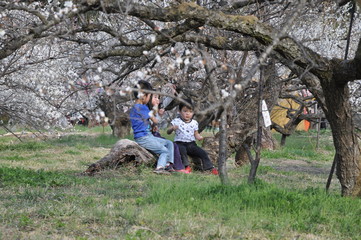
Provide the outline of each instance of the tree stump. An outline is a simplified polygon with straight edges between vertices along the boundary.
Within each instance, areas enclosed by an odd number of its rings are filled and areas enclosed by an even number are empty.
[[[149,152],[145,149],[137,144],[136,142],[126,139],[122,139],[117,142],[112,148],[108,154],[98,161],[90,165],[87,170],[82,174],[87,175],[93,175],[98,172],[102,170],[109,169],[115,169],[120,167],[121,165],[130,164],[137,166],[142,164],[150,166],[154,164],[156,161],[155,157]]]
[[[212,137],[205,137],[203,141],[202,147],[207,153],[210,159],[214,166],[218,166],[218,158],[219,146],[219,142],[218,138]]]

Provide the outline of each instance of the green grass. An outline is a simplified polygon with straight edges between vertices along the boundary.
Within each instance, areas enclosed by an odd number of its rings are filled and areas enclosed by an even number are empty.
[[[7,143],[9,144],[1,144],[0,147],[0,151],[10,150],[11,151],[31,150],[36,150],[45,149],[49,147],[49,146],[47,143],[43,142],[30,141],[28,142],[21,142],[17,144]]]
[[[53,144],[57,145],[70,146],[74,146],[79,149],[85,149],[91,147],[111,147],[119,140],[117,137],[110,135],[101,134],[99,135],[94,135],[96,136],[90,135],[70,135],[62,137],[58,139],[51,140],[50,142]]]
[[[0,181],[1,179],[0,185],[1,187],[17,185],[22,185],[31,187],[32,186],[52,187],[57,186],[64,186],[69,185],[76,182],[77,178],[68,176],[62,173],[58,172],[50,172],[42,170],[41,169],[36,171],[32,170],[29,170],[21,168],[16,168],[2,167],[0,170]]]
[[[158,215],[153,221],[160,223],[174,218],[183,219],[184,226],[177,226],[177,228],[184,228],[188,231],[186,225],[193,221],[199,221],[200,216],[204,226],[213,226],[220,224],[233,227],[236,231],[229,235],[225,232],[223,238],[233,238],[242,239],[242,232],[262,230],[267,232],[267,238],[278,238],[285,234],[285,230],[303,233],[326,234],[332,233],[339,237],[352,237],[355,233],[359,233],[361,221],[358,217],[361,212],[359,206],[361,200],[350,199],[327,195],[323,190],[311,188],[299,191],[291,191],[282,189],[274,185],[259,181],[255,185],[243,184],[231,186],[223,186],[205,179],[193,185],[194,179],[190,178],[180,181],[170,179],[171,183],[158,182],[151,184],[152,192],[143,202],[144,206],[151,204],[152,208],[146,208],[149,215]],[[217,235],[217,230],[212,227],[203,232],[203,237],[207,239]],[[347,226],[346,230],[342,229],[338,225]],[[192,222],[196,225],[200,223]]]
[[[110,134],[112,131],[110,126],[97,126],[90,128],[86,126],[79,125],[75,125],[74,127],[75,131],[91,133],[106,134]]]
[[[118,139],[104,133],[90,134],[84,129],[84,135],[74,134],[51,140],[43,141],[28,140],[22,143],[14,139],[10,141],[0,141],[0,239],[192,239],[359,239],[361,222],[361,199],[341,198],[338,184],[334,180],[330,194],[324,192],[325,174],[313,174],[307,171],[299,172],[288,168],[302,163],[301,167],[312,169],[316,168],[329,169],[333,150],[330,146],[328,132],[322,135],[320,149],[315,149],[313,133],[304,133],[288,138],[285,147],[272,151],[263,151],[260,165],[258,169],[256,185],[247,184],[249,166],[238,168],[230,167],[228,174],[232,184],[227,186],[221,185],[218,177],[197,172],[191,174],[155,175],[151,169],[143,166],[135,168],[130,167],[104,171],[93,177],[80,175],[89,165],[104,156]]]
[[[330,134],[332,134],[328,131],[321,131],[321,137],[319,141],[319,149],[316,148],[316,142],[317,144],[316,136],[316,132],[311,131],[309,132],[297,132],[289,137],[286,138],[286,145],[275,150],[266,150],[262,151],[262,158],[273,159],[282,158],[295,160],[300,159],[308,161],[329,161],[333,159],[334,153],[334,148]],[[280,143],[281,136],[280,134],[275,133],[274,136]]]

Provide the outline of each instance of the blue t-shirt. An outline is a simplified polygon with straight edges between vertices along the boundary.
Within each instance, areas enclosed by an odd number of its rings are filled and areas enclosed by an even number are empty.
[[[136,104],[131,108],[130,113],[130,119],[134,135],[134,139],[136,139],[147,135],[150,134],[150,129],[149,114],[150,110],[149,109],[146,105],[142,104]]]

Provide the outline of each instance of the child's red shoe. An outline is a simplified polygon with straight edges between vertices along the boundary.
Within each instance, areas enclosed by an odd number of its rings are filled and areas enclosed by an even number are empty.
[[[192,171],[191,167],[190,166],[186,166],[188,167],[185,167],[185,171],[187,171],[187,173],[191,173]]]
[[[190,172],[185,169],[180,169],[182,170],[174,170],[177,172],[186,173],[184,174],[189,174]]]
[[[219,174],[217,168],[213,168],[211,172],[213,175],[218,175]]]

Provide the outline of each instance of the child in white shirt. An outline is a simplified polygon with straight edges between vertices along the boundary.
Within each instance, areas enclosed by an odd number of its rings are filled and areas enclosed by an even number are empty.
[[[174,142],[178,145],[180,152],[183,164],[186,168],[187,171],[191,171],[190,164],[188,159],[188,155],[192,157],[197,157],[201,159],[203,167],[203,171],[210,171],[213,175],[218,175],[218,171],[213,165],[208,156],[207,152],[202,149],[203,148],[198,147],[195,141],[198,140],[202,140],[203,138],[198,131],[198,122],[192,118],[194,114],[192,105],[190,101],[189,104],[180,103],[179,108],[180,116],[176,118],[171,121],[172,126],[168,127],[167,133],[170,134],[175,130],[175,135]]]

